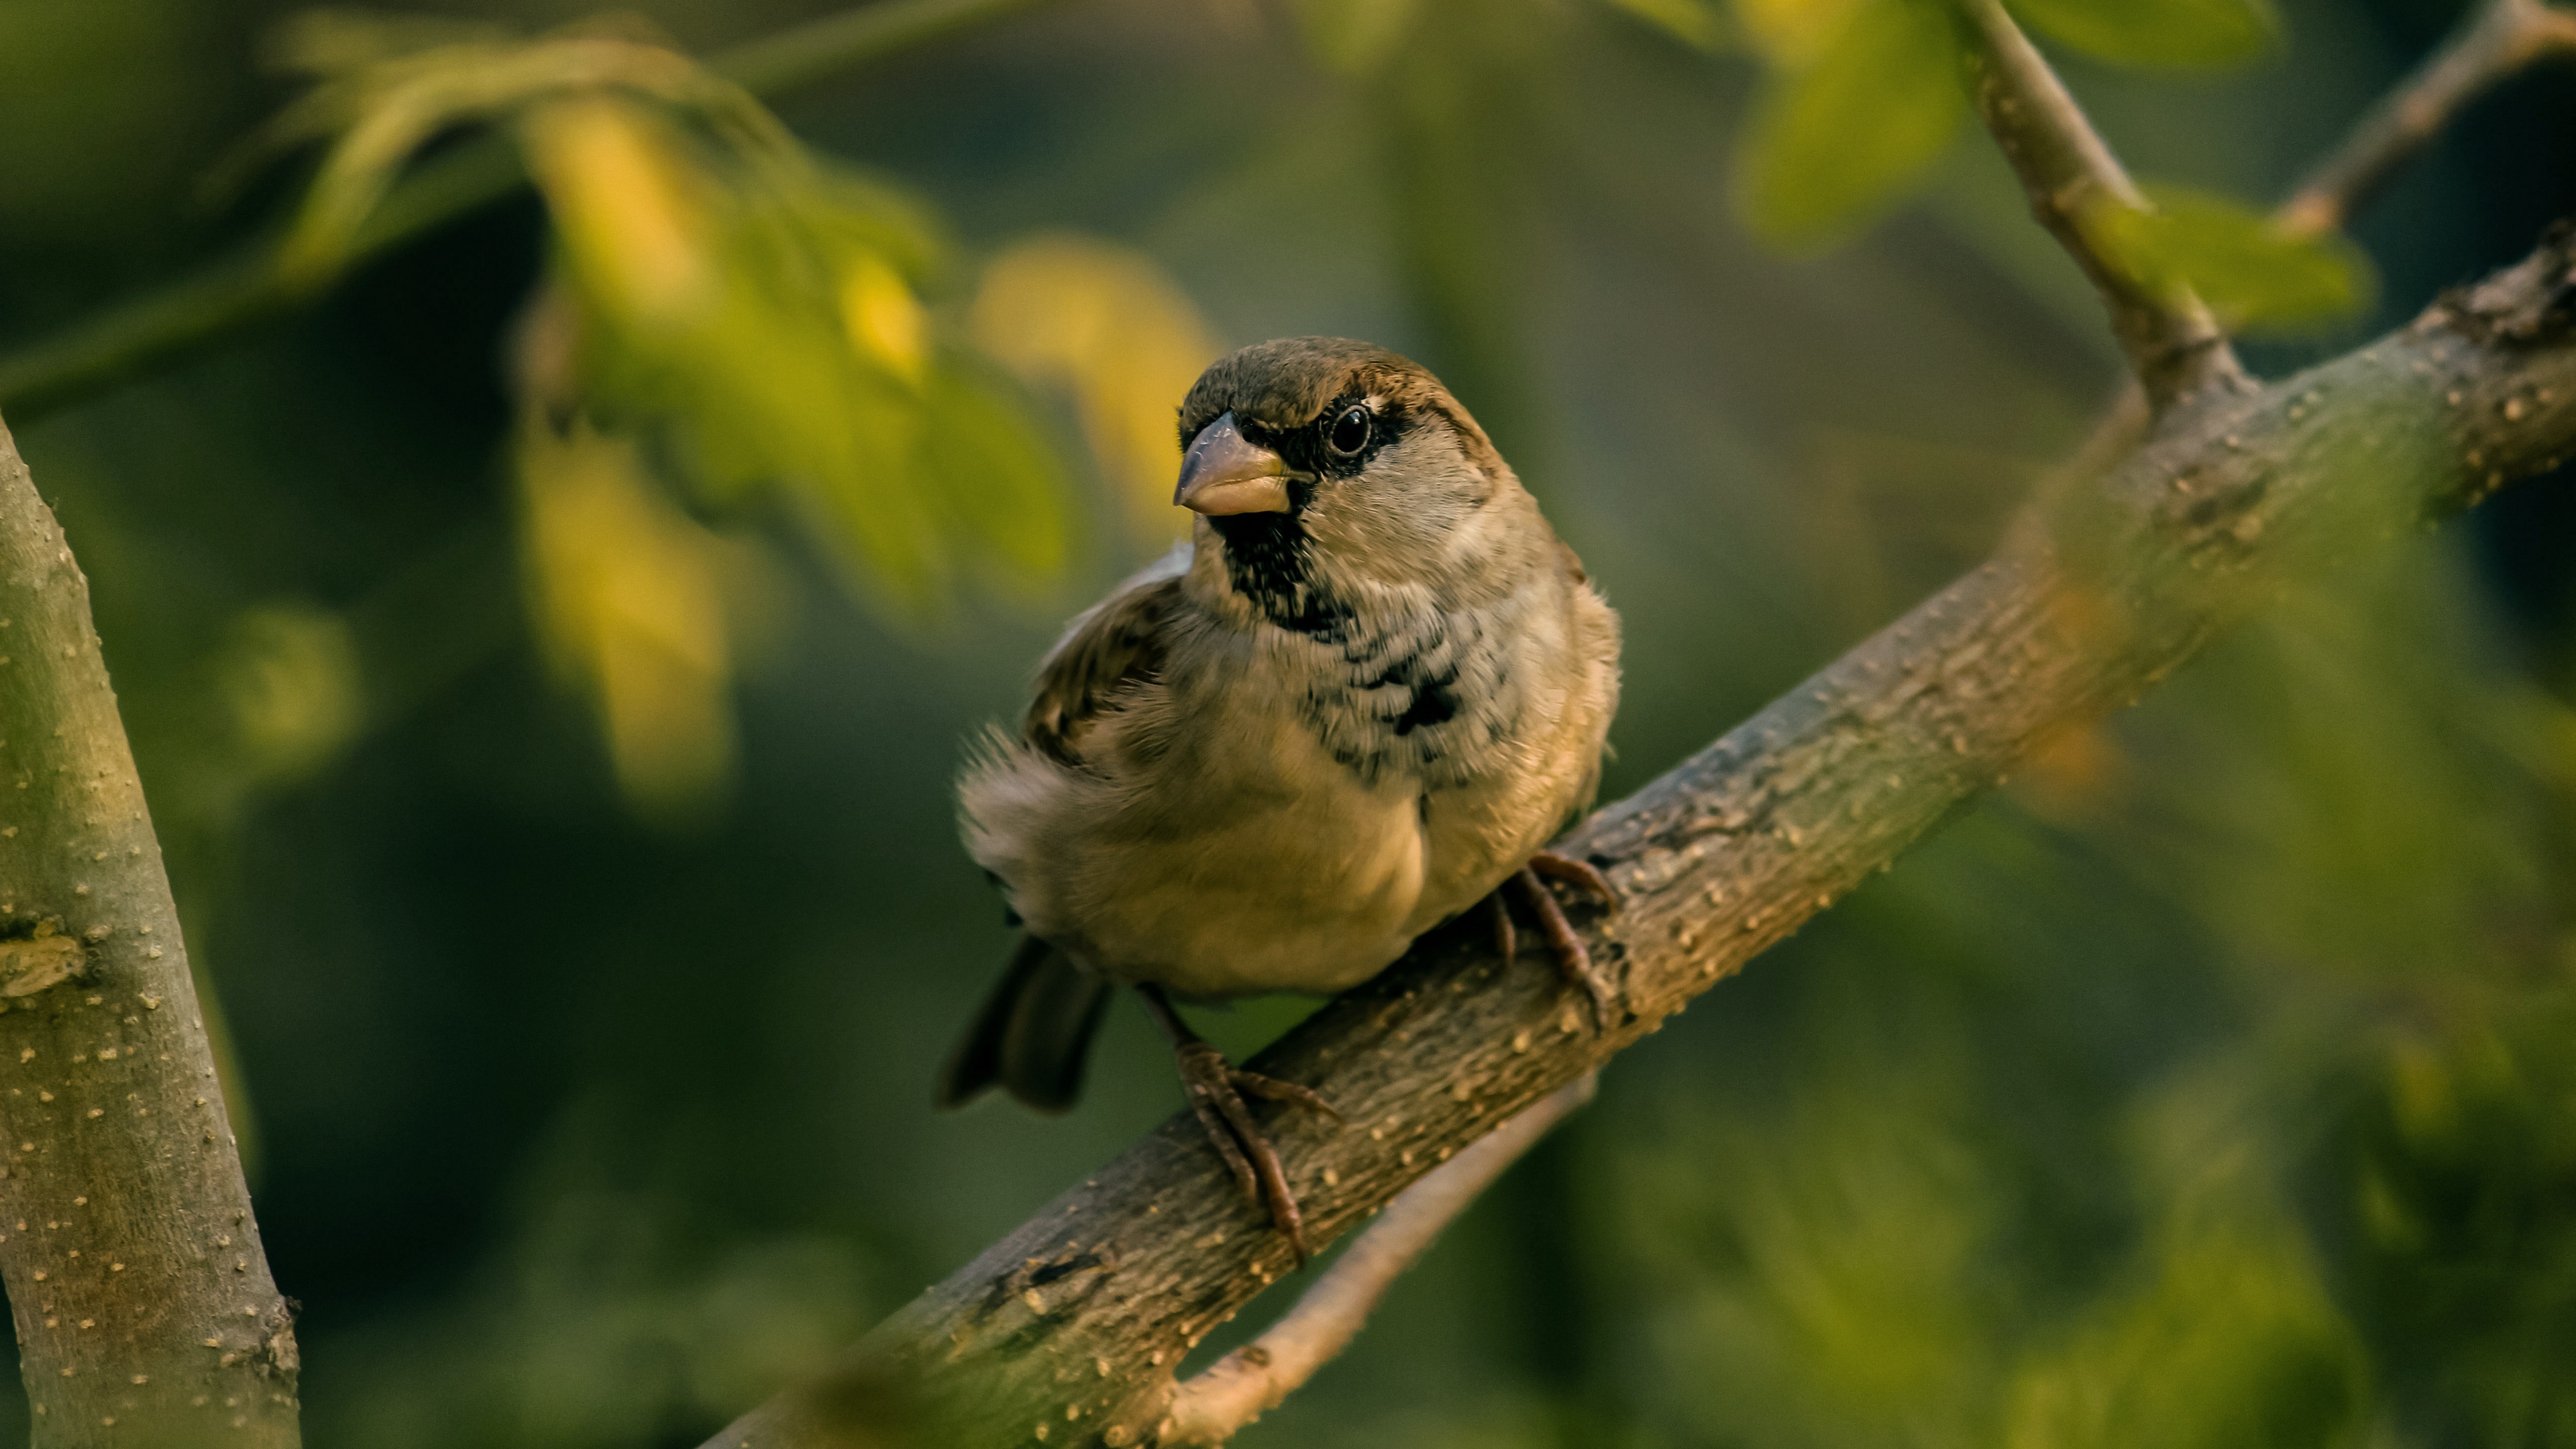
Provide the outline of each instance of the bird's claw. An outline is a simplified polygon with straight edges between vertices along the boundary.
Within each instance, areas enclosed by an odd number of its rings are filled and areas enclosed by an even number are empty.
[[[1339,1123],[1347,1122],[1347,1117],[1320,1094],[1302,1085],[1271,1078],[1236,1068],[1231,1072],[1230,1081],[1237,1090],[1251,1093],[1267,1100],[1290,1103],[1320,1113]]]
[[[1588,861],[1552,851],[1542,850],[1529,859],[1528,868],[1539,875],[1567,882],[1589,894],[1608,912],[1615,914],[1623,903],[1618,891],[1605,874]]]
[[[1267,1209],[1273,1225],[1288,1241],[1301,1268],[1311,1256],[1304,1237],[1302,1215],[1277,1150],[1252,1119],[1244,1093],[1317,1111],[1339,1122],[1347,1119],[1323,1097],[1306,1087],[1234,1068],[1214,1046],[1198,1040],[1177,1047],[1178,1065],[1188,1099],[1205,1132],[1249,1202]]]
[[[1586,863],[1543,851],[1512,877],[1538,917],[1560,975],[1586,993],[1596,1029],[1606,1029],[1611,1022],[1614,1005],[1612,988],[1600,975],[1558,900],[1541,879],[1541,872],[1578,883],[1615,907],[1617,894],[1600,872]]]

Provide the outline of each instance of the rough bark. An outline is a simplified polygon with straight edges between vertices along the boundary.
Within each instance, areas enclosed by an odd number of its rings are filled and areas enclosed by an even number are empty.
[[[266,1262],[198,1007],[164,868],[92,623],[86,583],[5,428],[0,425],[0,1125],[0,1258],[39,1449],[214,1444],[279,1449],[299,1443],[292,1317]]]
[[[1448,932],[1317,1014],[1251,1064],[1261,1072],[1317,1086],[1351,1115],[1348,1127],[1287,1113],[1270,1119],[1318,1245],[1335,1239],[1466,1145],[1654,1030],[1693,998],[1867,878],[2040,743],[2130,703],[2289,578],[2428,524],[2512,480],[2553,468],[2576,442],[2576,243],[2561,229],[2525,262],[2431,308],[2411,326],[2343,358],[2255,391],[2217,391],[2167,414],[2142,448],[2092,488],[2070,489],[2016,525],[1996,556],[1636,795],[1596,814],[1561,846],[1603,866],[1627,898],[1619,916],[1592,926],[1594,951],[1620,981],[1618,1018],[1599,1033],[1543,960],[1503,972],[1477,931]],[[1179,1359],[1291,1266],[1290,1250],[1241,1199],[1184,1112],[886,1322],[859,1347],[849,1383],[906,1385],[942,1446],[1144,1444],[1163,1434]],[[828,1387],[765,1405],[709,1441],[729,1449],[783,1449],[834,1441]]]

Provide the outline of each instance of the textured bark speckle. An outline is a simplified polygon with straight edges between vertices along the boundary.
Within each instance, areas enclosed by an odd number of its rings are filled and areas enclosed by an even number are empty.
[[[202,1023],[164,868],[91,622],[86,582],[5,429],[0,429],[0,1259],[39,1449],[212,1444],[288,1449],[299,1442],[292,1314],[270,1277]]]

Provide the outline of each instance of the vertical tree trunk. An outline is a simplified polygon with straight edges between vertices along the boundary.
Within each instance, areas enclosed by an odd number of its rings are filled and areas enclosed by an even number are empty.
[[[270,1277],[203,1027],[163,865],[92,624],[86,583],[3,424],[0,428],[0,1134],[0,1261],[39,1447],[221,1444],[271,1449],[300,1443],[292,1314]]]

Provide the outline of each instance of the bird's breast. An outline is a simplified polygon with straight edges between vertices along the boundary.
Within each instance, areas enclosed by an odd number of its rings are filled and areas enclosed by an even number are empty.
[[[1472,906],[1550,837],[1579,798],[1600,751],[1600,723],[1574,707],[1585,675],[1562,609],[1518,594],[1478,611],[1385,607],[1352,609],[1347,628],[1310,633],[1263,624],[1244,632],[1214,620],[1169,651],[1161,676],[1101,722],[1079,771],[1033,756],[1018,757],[1010,778],[1025,782],[1026,826],[984,830],[978,859],[1005,879],[1030,928],[1117,980],[1155,982],[1187,997],[1215,999],[1283,991],[1332,993],[1363,981],[1396,959],[1423,930]],[[988,822],[1001,787],[977,784],[969,813]]]
[[[1525,597],[1513,594],[1484,609],[1443,609],[1421,605],[1358,611],[1331,637],[1275,632],[1269,643],[1283,658],[1282,677],[1295,685],[1280,700],[1337,763],[1370,785],[1401,780],[1434,791],[1460,787],[1507,764],[1496,752],[1523,731],[1533,681],[1523,659],[1544,660],[1556,631]]]
[[[1365,781],[1336,760],[1290,713],[1265,707],[1257,694],[1240,693],[1202,708],[1193,737],[1206,743],[1164,757],[1153,820],[1099,821],[1084,840],[1085,876],[1097,883],[1081,911],[1085,953],[1112,979],[1153,981],[1187,997],[1214,999],[1283,991],[1329,993],[1366,980],[1403,952],[1430,867],[1415,792],[1396,780]]]

